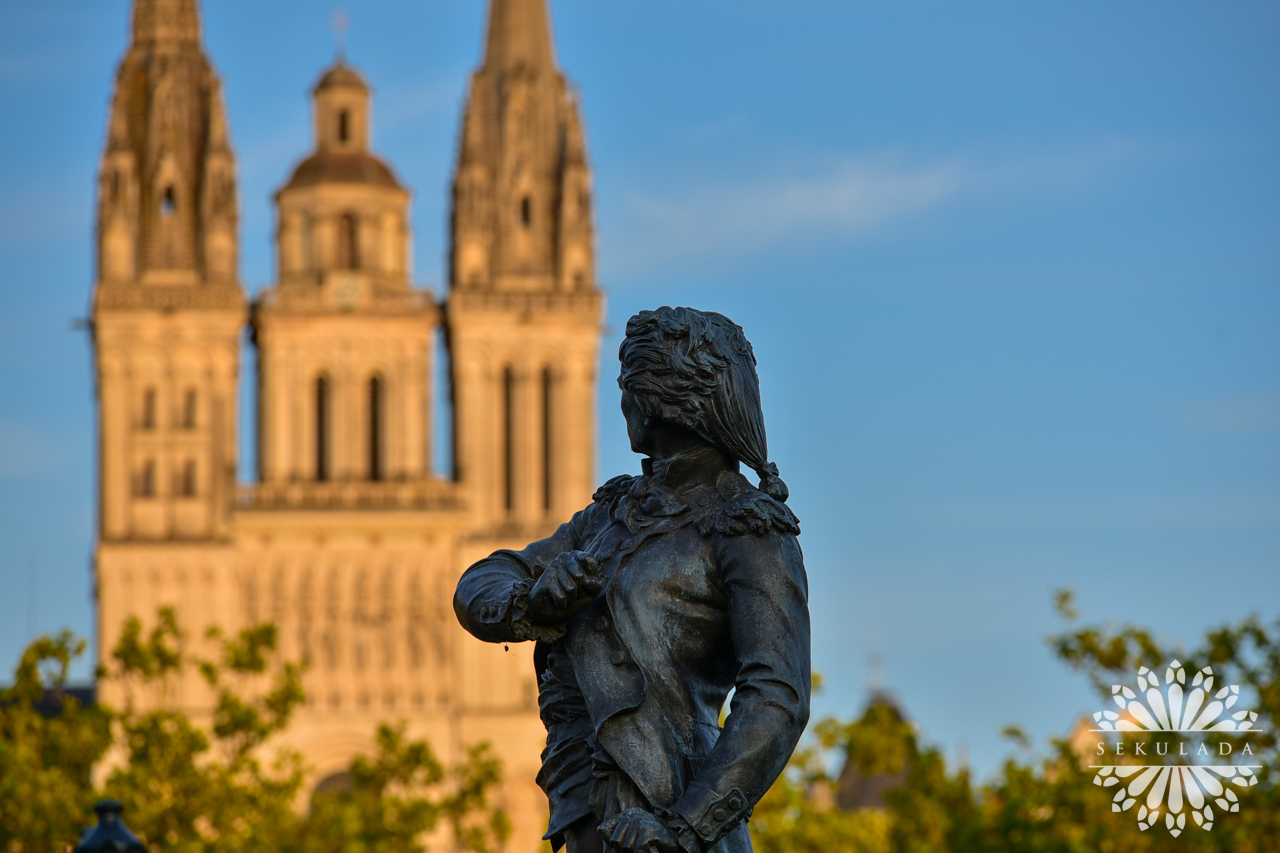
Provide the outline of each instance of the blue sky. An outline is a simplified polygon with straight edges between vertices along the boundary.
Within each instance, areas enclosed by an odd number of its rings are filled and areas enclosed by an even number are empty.
[[[1280,50],[1280,8],[1273,3],[731,2],[616,4],[554,1],[559,60],[582,94],[598,198],[599,274],[610,299],[600,404],[600,478],[638,468],[626,445],[612,380],[618,335],[631,312],[663,303],[725,312],[744,326],[759,356],[772,455],[791,487],[812,582],[816,666],[828,679],[815,711],[849,716],[862,708],[871,653],[883,657],[883,677],[928,738],[988,774],[1008,749],[998,729],[1017,722],[1038,739],[1062,733],[1097,700],[1052,658],[1043,637],[1061,628],[1049,605],[1053,588],[1073,586],[1086,620],[1139,621],[1170,641],[1192,644],[1206,627],[1249,614],[1280,615]],[[0,139],[0,589],[0,667],[8,669],[31,633],[66,626],[91,635],[94,431],[89,342],[71,323],[86,314],[91,283],[92,191],[113,74],[127,39],[128,3],[51,1],[0,7],[0,107],[9,118]],[[374,142],[414,192],[415,280],[438,290],[443,277],[449,175],[468,73],[478,61],[485,11],[482,2],[347,2],[349,56],[375,87]],[[328,2],[205,2],[206,45],[222,76],[241,175],[243,281],[255,291],[272,277],[270,195],[310,145],[308,89],[334,53]]]

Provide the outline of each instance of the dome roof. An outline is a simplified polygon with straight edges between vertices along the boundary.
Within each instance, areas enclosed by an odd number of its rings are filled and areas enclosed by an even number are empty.
[[[340,61],[323,74],[315,86],[315,91],[337,87],[354,87],[368,91],[368,87],[363,78],[357,71]]]
[[[399,189],[401,187],[390,168],[378,158],[364,152],[346,152],[320,151],[300,162],[284,189],[310,186],[322,183],[344,183],[367,184]]]

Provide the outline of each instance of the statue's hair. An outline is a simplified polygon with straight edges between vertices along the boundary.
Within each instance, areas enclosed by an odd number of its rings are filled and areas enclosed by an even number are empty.
[[[721,314],[682,307],[663,307],[653,311],[642,311],[629,319],[619,353],[621,368],[618,385],[636,398],[646,415],[689,429],[760,474],[760,490],[781,501],[788,499],[788,489],[779,476],[777,466],[768,461],[767,444],[754,351],[740,327]]]

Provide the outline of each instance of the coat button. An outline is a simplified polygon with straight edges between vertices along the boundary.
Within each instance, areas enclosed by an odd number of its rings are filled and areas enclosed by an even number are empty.
[[[602,632],[608,629],[609,623],[607,617],[601,616],[595,621],[595,630]]]
[[[700,834],[705,837],[710,837],[712,833],[712,826],[708,823],[703,823],[699,828]]]
[[[735,797],[729,801],[728,805],[731,810],[736,811],[742,808],[742,804],[741,800]]]
[[[717,821],[723,821],[726,816],[726,811],[722,808],[716,808],[713,813],[713,818]]]
[[[610,660],[613,665],[618,666],[622,665],[626,660],[626,655],[621,651],[615,651],[611,656]]]

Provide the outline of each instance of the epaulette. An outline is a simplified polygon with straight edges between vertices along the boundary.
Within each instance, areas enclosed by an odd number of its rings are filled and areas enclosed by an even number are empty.
[[[723,499],[712,510],[704,515],[699,522],[699,531],[705,536],[714,531],[730,536],[746,534],[763,535],[773,530],[797,535],[801,532],[798,519],[786,505],[752,486],[740,474],[723,474],[717,484],[717,490]]]

